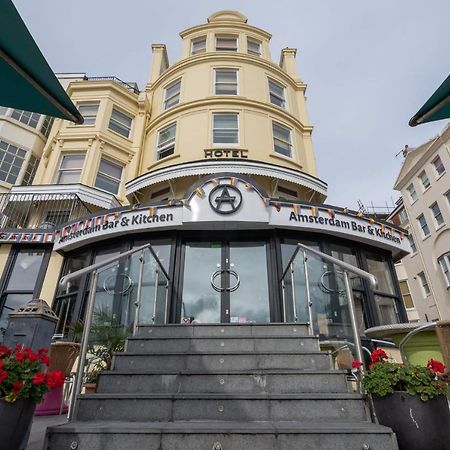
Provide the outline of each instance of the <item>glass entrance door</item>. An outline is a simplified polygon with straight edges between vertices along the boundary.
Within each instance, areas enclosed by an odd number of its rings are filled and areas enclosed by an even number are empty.
[[[270,316],[266,242],[221,242],[186,242],[184,248],[184,270],[182,278],[181,297],[181,321],[187,323],[262,323],[270,321]]]

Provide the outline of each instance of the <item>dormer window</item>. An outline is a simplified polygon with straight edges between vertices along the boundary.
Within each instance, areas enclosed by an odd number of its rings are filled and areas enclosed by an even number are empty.
[[[206,51],[206,36],[203,36],[192,40],[191,47],[191,55],[194,55],[207,52]]]
[[[238,38],[235,36],[216,36],[216,51],[218,51],[237,52],[238,48]]]

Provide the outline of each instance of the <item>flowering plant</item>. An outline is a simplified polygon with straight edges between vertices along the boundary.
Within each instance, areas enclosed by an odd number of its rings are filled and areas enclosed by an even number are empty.
[[[50,362],[47,349],[40,349],[38,353],[34,353],[30,347],[24,347],[18,344],[10,350],[7,346],[0,345],[0,398],[9,403],[13,403],[19,399],[29,399],[37,403],[41,401],[44,394],[55,387],[61,386],[64,382],[64,374],[57,370],[49,372],[46,369]]]
[[[416,395],[420,396],[421,400],[426,401],[440,395],[445,395],[446,379],[443,375],[446,367],[441,362],[431,358],[426,367],[407,364],[400,364],[394,361],[390,361],[386,353],[381,349],[375,349],[371,355],[371,362],[367,371],[362,378],[362,383],[366,391],[376,397],[383,397],[398,391],[405,391],[411,395]],[[359,361],[354,361],[354,368],[358,369],[360,366]]]

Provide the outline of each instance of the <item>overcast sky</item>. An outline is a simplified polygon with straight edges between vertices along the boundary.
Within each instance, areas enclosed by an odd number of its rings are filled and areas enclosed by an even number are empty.
[[[399,196],[392,188],[403,158],[393,156],[406,145],[417,146],[434,136],[445,126],[445,120],[410,128],[407,122],[450,73],[450,0],[316,0],[312,1],[294,0],[193,0],[189,1],[113,0],[13,0],[41,50],[55,72],[85,72],[89,76],[114,75],[125,81],[136,81],[143,89],[149,72],[152,43],[166,43],[171,64],[179,59],[181,50],[180,30],[205,22],[211,13],[224,9],[238,10],[248,17],[248,23],[272,33],[271,50],[273,60],[278,63],[281,47],[294,47],[298,49],[297,64],[300,75],[307,84],[308,109],[311,123],[314,127],[313,140],[320,178],[329,184],[327,203],[355,208],[358,198],[366,205],[383,206]]]

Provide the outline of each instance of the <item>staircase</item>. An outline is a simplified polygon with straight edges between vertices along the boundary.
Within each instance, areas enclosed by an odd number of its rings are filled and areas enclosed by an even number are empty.
[[[100,375],[96,394],[80,396],[78,413],[74,421],[48,430],[44,450],[291,450],[297,449],[370,450],[398,450],[395,436],[390,429],[373,423],[361,395],[349,392],[344,372],[331,369],[330,355],[319,351],[318,338],[307,335],[306,325],[295,324],[269,324],[265,325],[173,325],[140,327],[136,337],[128,339],[125,352],[116,355],[112,371]]]

